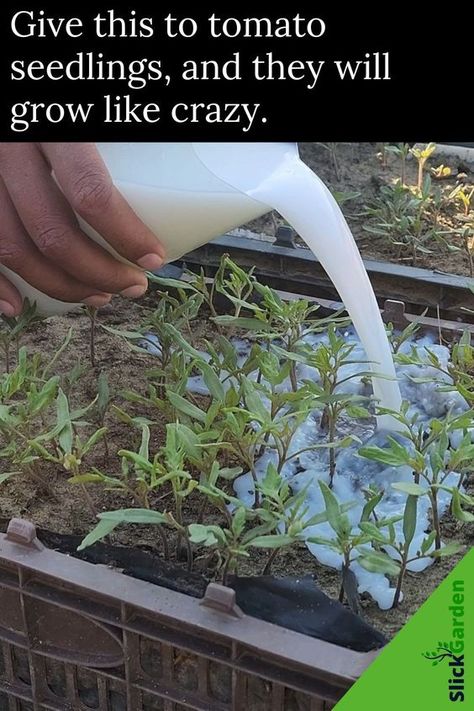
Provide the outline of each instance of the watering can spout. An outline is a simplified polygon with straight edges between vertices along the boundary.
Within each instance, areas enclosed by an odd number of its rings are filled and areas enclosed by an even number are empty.
[[[301,164],[299,157],[298,147],[296,143],[268,143],[193,143],[193,150],[200,161],[213,175],[233,189],[248,196],[258,200],[263,193],[268,194],[272,182],[277,175],[279,179],[284,175],[294,170],[296,164]],[[268,210],[272,209],[263,199],[262,203]]]

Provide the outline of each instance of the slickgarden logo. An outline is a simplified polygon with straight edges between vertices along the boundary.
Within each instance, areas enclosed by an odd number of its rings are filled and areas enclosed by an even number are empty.
[[[442,666],[447,672],[447,689],[448,697],[451,702],[466,702],[465,681],[466,676],[465,663],[465,587],[464,580],[452,580],[451,604],[447,611],[451,619],[452,639],[448,642],[439,642],[435,650],[422,653],[425,659],[431,662],[432,666]]]
[[[408,622],[384,649],[377,656],[354,685],[336,705],[337,711],[378,711],[383,707],[384,711],[412,710],[449,711],[457,707],[463,709],[474,709],[474,601],[469,582],[474,579],[474,550],[473,546]],[[428,646],[421,649],[419,645],[423,639]]]

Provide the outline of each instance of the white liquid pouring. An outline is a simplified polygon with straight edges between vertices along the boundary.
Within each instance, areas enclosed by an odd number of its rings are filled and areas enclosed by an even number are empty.
[[[249,154],[238,144],[231,144],[227,151],[227,160],[224,165],[219,159],[218,144],[197,144],[196,149],[213,173],[255,199],[265,203],[278,211],[300,235],[318,259],[338,291],[364,347],[372,370],[384,377],[372,378],[374,394],[381,406],[398,412],[401,405],[400,389],[397,381],[390,347],[375,296],[352,233],[336,201],[322,181],[300,159],[292,144],[288,144],[287,150],[275,155],[271,144],[255,144],[254,151],[267,149],[267,161],[261,161],[254,171],[255,159],[249,161]],[[378,416],[378,428],[400,430],[400,424],[389,415]],[[273,169],[263,174],[262,167],[273,161]],[[240,182],[236,181],[235,175],[240,176]]]
[[[336,287],[364,346],[373,371],[390,379],[373,378],[374,393],[381,406],[399,411],[401,400],[390,348],[374,294],[352,234],[335,200],[321,181],[299,158],[295,144],[271,143],[181,143],[100,144],[99,148],[116,184],[139,216],[161,240],[165,248],[168,261],[172,261],[223,233],[275,208],[298,232],[319,260]],[[36,303],[40,312],[46,315],[64,313],[75,306],[52,299],[41,293],[1,264],[0,272],[4,273],[26,298]],[[88,225],[80,219],[81,226],[95,240],[114,253],[113,249]],[[399,425],[390,416],[381,416],[378,423],[381,428],[398,429]]]

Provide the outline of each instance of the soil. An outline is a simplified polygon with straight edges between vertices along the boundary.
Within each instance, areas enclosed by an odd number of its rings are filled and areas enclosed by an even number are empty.
[[[368,223],[368,218],[362,214],[379,192],[382,185],[391,184],[400,179],[400,159],[395,155],[386,151],[384,160],[381,155],[382,144],[366,143],[335,143],[338,167],[336,171],[328,148],[319,143],[300,143],[300,157],[332,190],[341,193],[359,193],[359,197],[346,201],[341,207],[352,230],[363,258],[400,263],[413,267],[412,254],[408,251],[398,254],[398,248],[387,239],[367,232],[364,228]],[[469,261],[461,236],[450,237],[450,242],[462,251],[450,252],[435,240],[426,245],[432,250],[431,254],[418,253],[415,266],[460,275],[470,275]],[[427,164],[427,169],[442,164],[452,169],[451,177],[436,180],[432,175],[433,187],[453,188],[461,181],[468,192],[474,185],[474,165],[466,165],[458,159],[445,156],[437,156],[435,152]],[[282,219],[274,212],[252,221],[248,226],[253,231],[274,235],[276,226],[282,223]],[[452,206],[441,213],[440,221],[444,228],[460,229],[463,223],[460,206]],[[412,186],[417,184],[417,160],[408,158],[406,164],[406,184]],[[299,246],[306,246],[298,237]]]
[[[75,329],[71,343],[63,353],[56,366],[55,371],[64,377],[78,361],[86,367],[86,372],[70,395],[73,407],[83,406],[95,398],[100,370],[106,369],[114,404],[125,407],[130,414],[147,414],[143,407],[125,401],[120,392],[129,388],[146,393],[145,370],[156,366],[156,359],[151,355],[136,352],[122,339],[105,331],[103,325],[133,330],[141,320],[144,307],[150,307],[156,299],[152,292],[139,302],[130,302],[118,298],[100,312],[96,332],[96,364],[93,368],[89,362],[90,319],[83,311],[50,319],[33,327],[23,341],[29,350],[40,352],[46,361],[63,341],[70,327]],[[0,520],[15,516],[27,518],[40,527],[61,533],[84,535],[94,527],[95,519],[80,488],[67,482],[68,473],[54,464],[44,466],[42,474],[51,486],[54,495],[46,494],[36,482],[24,475],[15,476],[3,484],[0,491]],[[373,601],[364,597],[362,603],[364,618],[389,637],[398,631],[461,557],[461,553],[455,557],[443,559],[420,575],[408,575],[405,586],[405,599],[397,610],[381,611]],[[337,597],[340,574],[317,563],[304,546],[300,544],[280,552],[271,570],[275,576],[314,574],[318,585],[329,595]],[[87,462],[108,474],[119,473],[118,449],[137,447],[139,433],[110,414],[104,423],[108,426],[109,458],[102,449]],[[152,527],[136,526],[121,526],[111,535],[109,542],[118,545],[142,547],[162,554],[161,543]],[[133,502],[127,496],[92,485],[88,489],[97,512],[132,506]],[[447,515],[443,521],[443,541],[458,540],[466,547],[472,546],[474,534],[472,527],[460,524]],[[243,562],[239,569],[239,575],[261,575],[268,554],[254,549],[249,559]],[[155,409],[152,416],[157,425],[152,431],[152,450],[158,448],[163,439],[165,423]],[[193,344],[199,348],[204,337],[212,332],[205,320],[193,323]],[[210,577],[214,574],[208,556],[196,560],[196,571]],[[197,512],[189,508],[184,512],[190,523]],[[219,521],[216,516],[205,518],[210,523]]]

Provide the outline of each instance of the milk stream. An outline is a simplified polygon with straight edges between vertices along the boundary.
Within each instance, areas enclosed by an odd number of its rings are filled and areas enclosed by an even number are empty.
[[[278,172],[253,194],[263,198],[286,219],[303,239],[316,256],[335,286],[351,318],[369,360],[369,367],[374,373],[372,380],[375,397],[383,407],[398,412],[401,405],[401,395],[396,376],[391,350],[376,299],[358,249],[349,227],[336,201],[322,181],[302,161],[294,162],[291,170]],[[399,430],[401,425],[390,415],[380,415],[378,419],[378,427],[382,429]]]
[[[275,209],[294,227],[317,257],[336,287],[360,337],[374,373],[373,382],[374,393],[381,406],[397,411],[400,407],[401,399],[388,340],[373,291],[352,234],[335,200],[319,178],[299,159],[296,144],[262,143],[255,144],[205,143],[99,143],[99,148],[117,186],[139,216],[160,239],[164,246],[168,261],[172,261],[223,233]],[[64,313],[77,305],[60,302],[41,293],[1,264],[0,273],[4,273],[23,295],[36,304],[43,316]],[[80,225],[87,234],[121,259],[96,231],[79,218]],[[380,416],[378,422],[379,428],[398,429],[399,425],[391,416]]]
[[[294,228],[319,260],[334,284],[352,320],[370,362],[374,394],[380,406],[395,411],[400,411],[401,399],[390,347],[375,296],[353,236],[336,201],[324,184],[300,159],[295,144],[267,144],[254,144],[226,144],[226,161],[222,161],[218,144],[196,144],[196,150],[202,161],[220,179],[249,196],[277,210]],[[378,418],[379,429],[400,430],[400,425],[391,415],[383,415]]]

